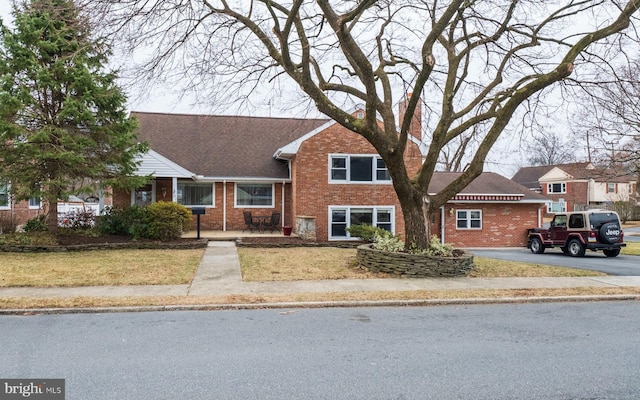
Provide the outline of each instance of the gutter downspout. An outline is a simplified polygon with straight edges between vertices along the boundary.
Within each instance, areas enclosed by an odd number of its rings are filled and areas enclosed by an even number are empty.
[[[444,244],[445,244],[445,206],[442,206],[440,207],[441,211],[441,243]]]
[[[226,190],[227,192],[226,185],[226,180],[223,180],[223,231],[227,232],[227,201]]]

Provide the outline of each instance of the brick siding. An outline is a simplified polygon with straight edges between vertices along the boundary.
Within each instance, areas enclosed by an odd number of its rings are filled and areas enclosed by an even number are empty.
[[[395,233],[404,233],[404,223],[399,203],[392,184],[353,184],[349,183],[341,184],[329,183],[329,154],[377,154],[373,147],[362,137],[346,129],[335,123],[323,132],[303,142],[292,164],[292,179],[295,190],[292,208],[293,215],[310,216],[316,217],[316,233],[318,241],[326,241],[329,237],[329,223],[328,206],[395,206]],[[414,144],[410,142],[405,159],[409,170],[415,172],[422,162],[419,151]]]
[[[527,240],[527,228],[538,226],[538,205],[532,204],[485,204],[476,205],[468,204],[448,204],[445,208],[445,241],[457,247],[495,247],[526,246]],[[469,230],[457,229],[456,224],[456,212],[462,210],[482,210],[482,228]],[[449,212],[453,209],[453,215]]]

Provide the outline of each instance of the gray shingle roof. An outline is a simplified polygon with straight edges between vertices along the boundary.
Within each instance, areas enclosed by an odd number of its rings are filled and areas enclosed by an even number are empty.
[[[520,168],[517,172],[511,179],[516,182],[532,190],[540,189],[539,178],[549,172],[555,166],[533,166],[531,167],[524,167]]]
[[[286,163],[273,158],[273,154],[278,148],[287,144],[327,122],[327,119],[309,119],[203,115],[132,112],[139,124],[138,136],[141,141],[147,141],[152,149],[183,167],[195,173],[206,177],[287,179],[289,175]]]
[[[544,166],[522,167],[511,179],[531,189],[540,189],[539,179],[554,168],[558,168],[571,176],[576,180],[593,179],[600,182],[629,182],[634,181],[633,177],[628,175],[622,171],[608,168],[602,168],[592,167],[590,162],[578,162],[572,163]]]

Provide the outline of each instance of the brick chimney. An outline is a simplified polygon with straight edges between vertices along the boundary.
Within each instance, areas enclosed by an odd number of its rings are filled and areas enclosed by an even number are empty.
[[[409,129],[409,134],[414,137],[419,141],[422,141],[422,128],[421,124],[422,120],[422,103],[423,102],[419,101],[416,107]],[[399,104],[399,118],[398,125],[401,126],[405,114],[407,109],[407,105],[413,93],[408,93]]]

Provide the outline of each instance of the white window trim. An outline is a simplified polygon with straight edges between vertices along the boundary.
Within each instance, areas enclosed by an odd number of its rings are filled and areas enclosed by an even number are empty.
[[[151,204],[155,203],[156,201],[156,183],[155,179],[148,183],[151,184]],[[141,188],[136,188],[132,190],[131,191],[131,206],[133,207],[136,203],[136,190]]]
[[[459,209],[455,211],[455,224],[456,230],[482,230],[483,224],[483,214],[481,209]],[[463,228],[458,227],[458,221],[461,220],[458,216],[458,212],[466,212],[468,217],[464,220],[467,222],[467,227]],[[480,227],[471,227],[471,221],[476,219],[471,218],[471,212],[479,212],[480,216],[479,218],[480,222]]]
[[[346,224],[346,228],[351,227],[350,216],[350,209],[358,209],[367,208],[372,209],[373,214],[374,226],[377,226],[377,211],[382,210],[389,210],[391,217],[391,233],[395,234],[396,225],[395,222],[395,206],[391,205],[383,205],[385,206],[378,205],[374,206],[368,205],[351,205],[347,206],[339,205],[330,205],[328,208],[328,226],[327,234],[329,242],[330,241],[359,240],[358,237],[354,238],[350,236],[349,232],[346,232],[347,236],[331,236],[332,216],[332,212],[336,210],[347,210]]]
[[[11,208],[12,203],[11,198],[11,188],[10,184],[4,184],[0,184],[1,186],[5,186],[6,185],[7,205],[0,205],[0,210],[10,210]]]
[[[32,206],[31,203],[31,198],[28,200],[29,204],[29,209],[33,210],[37,210],[42,209],[42,199],[41,197],[38,206]]]
[[[377,177],[377,160],[382,158],[376,154],[352,154],[330,153],[328,156],[328,180],[330,184],[392,184],[391,179],[387,180],[378,180]],[[350,178],[351,171],[350,170],[350,157],[371,157],[372,159],[371,165],[372,179],[371,181],[351,181]],[[332,179],[332,158],[346,158],[346,179],[342,180]]]
[[[558,200],[560,201],[555,202],[551,202],[547,203],[547,213],[552,214],[559,213],[563,213],[567,212],[566,207],[566,202],[562,199]],[[557,211],[553,211],[553,204],[557,204],[561,205],[560,211],[556,212]]]
[[[236,182],[234,185],[234,207],[237,208],[275,208],[275,183],[259,182]],[[237,192],[239,183],[241,185],[271,185],[271,190],[272,194],[271,203],[270,205],[238,205],[238,196]]]
[[[548,183],[547,190],[547,194],[565,194],[566,192],[566,182],[555,182],[553,183]],[[554,192],[552,191],[553,185],[557,185],[555,184],[560,184],[561,186],[561,191],[557,192]]]
[[[212,208],[216,208],[216,197],[215,182],[204,182],[182,181],[178,180],[176,184],[176,202],[188,208],[199,207]],[[202,205],[191,205],[179,203],[177,196],[178,196],[178,187],[181,183],[184,184],[196,186],[211,186],[212,190],[212,204]]]

